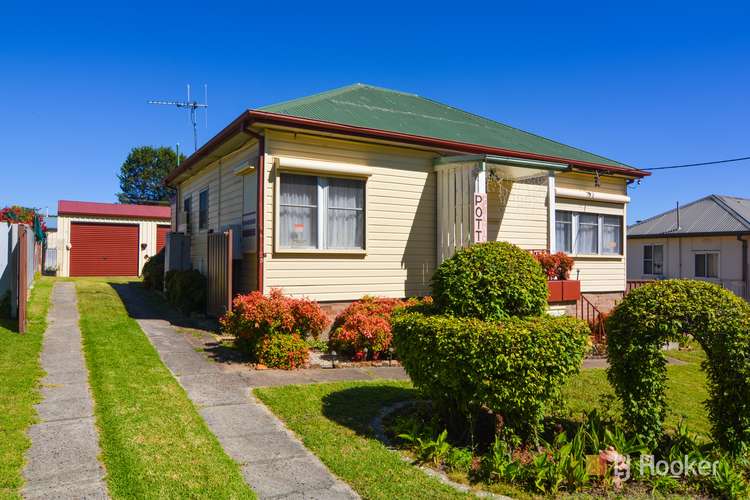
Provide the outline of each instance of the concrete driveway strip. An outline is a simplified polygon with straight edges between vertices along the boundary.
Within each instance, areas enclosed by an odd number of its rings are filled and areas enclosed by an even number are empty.
[[[28,433],[32,444],[26,455],[27,463],[23,473],[26,483],[22,493],[25,498],[92,498],[109,498],[104,478],[105,471],[98,459],[100,451],[93,413],[93,405],[81,343],[75,287],[73,283],[58,282],[54,285],[51,308],[48,317],[48,327],[44,336],[41,358],[42,367],[47,373],[42,382],[42,402],[36,406],[40,422],[30,427]]]
[[[181,384],[228,455],[240,464],[245,480],[261,499],[353,499],[359,497],[348,485],[334,476],[317,457],[313,454],[263,405],[253,396],[246,382],[235,373],[227,373],[202,354],[197,352],[184,335],[176,330],[169,322],[159,319],[137,319],[139,324],[159,353],[162,360]],[[148,317],[148,306],[133,290],[121,290],[121,294],[131,315],[140,318]]]

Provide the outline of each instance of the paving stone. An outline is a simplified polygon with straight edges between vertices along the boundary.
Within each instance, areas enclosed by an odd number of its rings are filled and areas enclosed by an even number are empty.
[[[74,370],[64,371],[56,370],[48,371],[46,376],[44,377],[43,382],[45,384],[52,385],[65,384],[88,383],[88,372],[84,369],[76,369]]]
[[[200,413],[215,435],[225,437],[232,437],[261,432],[268,432],[284,428],[276,418],[255,402],[235,405],[225,405],[205,407],[200,409]]]
[[[298,457],[304,457],[309,453],[299,441],[290,438],[285,430],[262,432],[237,436],[221,436],[217,432],[217,436],[228,455],[234,460],[241,464],[246,464]]]
[[[84,418],[93,416],[93,404],[90,397],[85,397],[73,398],[61,400],[49,401],[45,400],[36,406],[37,413],[41,422],[49,422],[59,420],[64,420]]]
[[[32,489],[28,489],[23,492],[26,499],[48,499],[52,500],[77,499],[95,500],[108,498],[107,490],[102,481],[98,480],[85,483],[67,484],[44,487],[36,487]]]
[[[36,481],[70,481],[71,476],[78,475],[87,480],[96,477],[103,477],[103,471],[97,459],[99,451],[97,437],[92,417],[80,419],[50,422],[33,425],[28,432],[32,445],[27,456],[28,464],[23,474],[32,487]]]
[[[199,406],[209,406],[238,404],[247,402],[249,397],[249,390],[241,381],[238,377],[227,375],[220,373],[208,374],[188,375],[176,377],[185,390],[192,401]],[[206,359],[205,363],[210,363]]]
[[[161,354],[161,358],[165,365],[177,376],[210,373],[219,373],[218,367],[211,363],[205,364],[205,359],[203,355],[192,350],[187,351],[177,351],[165,352]]]
[[[334,483],[334,479],[326,468],[316,459],[309,457],[297,457],[251,463],[242,467],[243,476],[260,498],[271,498],[294,493],[304,493],[311,490],[329,489]]]
[[[50,384],[44,379],[40,391],[45,402],[52,402],[60,400],[66,400],[70,399],[90,396],[88,389],[88,383],[54,384]]]

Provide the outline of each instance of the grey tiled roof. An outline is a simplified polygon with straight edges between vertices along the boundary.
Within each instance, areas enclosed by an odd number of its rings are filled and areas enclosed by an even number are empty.
[[[680,207],[679,214],[679,227],[678,225],[677,208],[637,223],[628,227],[628,237],[663,236],[720,233],[750,233],[750,199],[716,195],[710,195]]]

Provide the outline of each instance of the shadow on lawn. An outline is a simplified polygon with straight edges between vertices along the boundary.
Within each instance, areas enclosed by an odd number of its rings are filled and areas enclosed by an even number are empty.
[[[141,319],[150,320],[154,319],[167,321],[184,334],[192,335],[196,343],[200,343],[205,353],[214,361],[218,363],[242,363],[248,361],[248,356],[237,349],[217,341],[212,334],[220,329],[218,323],[215,319],[207,318],[190,318],[185,316],[169,304],[163,296],[154,291],[145,289],[140,282],[135,281],[123,283],[113,282],[108,283],[120,297],[130,317],[137,320]]]
[[[396,386],[386,383],[373,382],[330,393],[322,398],[322,412],[325,417],[339,424],[349,428],[358,434],[367,437],[372,437],[373,433],[370,424],[380,410],[387,406],[401,401],[419,399],[419,393],[416,389]]]

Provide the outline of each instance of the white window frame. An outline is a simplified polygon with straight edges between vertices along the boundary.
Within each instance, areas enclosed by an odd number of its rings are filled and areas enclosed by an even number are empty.
[[[711,251],[700,250],[696,251],[693,251],[693,276],[698,279],[718,281],[720,280],[721,272],[721,260],[720,251]],[[699,255],[716,255],[716,276],[697,276],[697,266],[695,266],[695,258]],[[708,270],[708,265],[706,265],[706,270]]]
[[[572,214],[571,221],[571,248],[570,255],[586,257],[591,256],[617,258],[624,258],[625,237],[624,232],[624,217],[620,214],[606,214],[587,212],[580,212],[572,210],[561,209],[557,208],[556,212],[568,212]],[[597,222],[597,253],[579,253],[577,248],[579,224],[579,216],[582,214],[595,215],[598,217]],[[606,253],[602,251],[603,247],[603,228],[605,215],[610,216],[619,217],[620,221],[620,243],[621,247],[619,253]],[[563,251],[559,247],[558,250]]]
[[[368,181],[368,177],[358,176],[333,175],[322,172],[310,172],[290,170],[277,171],[275,178],[274,229],[274,253],[303,254],[339,254],[362,255],[366,254],[367,246]],[[311,248],[302,248],[282,247],[279,232],[280,221],[281,179],[282,174],[305,175],[317,178],[317,247]],[[328,224],[328,181],[332,178],[362,181],[363,185],[363,205],[362,209],[363,215],[363,243],[361,248],[328,248],[327,234]]]
[[[664,276],[664,265],[665,257],[664,248],[664,244],[643,244],[641,267],[643,277],[644,276]],[[653,273],[654,267],[654,252],[653,247],[662,247],[662,260],[661,265],[662,273]],[[646,273],[644,270],[644,265],[646,260],[645,253],[645,247],[652,247],[652,258],[650,259],[652,263],[652,273]]]

